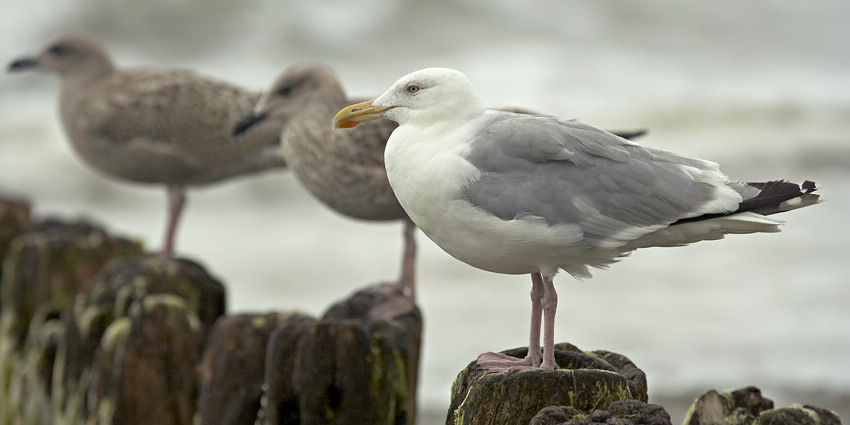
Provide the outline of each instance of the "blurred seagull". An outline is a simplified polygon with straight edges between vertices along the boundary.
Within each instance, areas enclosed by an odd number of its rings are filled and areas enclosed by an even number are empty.
[[[590,278],[590,268],[605,268],[637,248],[653,246],[679,246],[702,240],[722,238],[727,233],[775,232],[781,223],[765,216],[818,203],[815,184],[807,180],[801,186],[783,181],[748,183],[730,181],[715,163],[645,147],[579,122],[486,109],[466,75],[452,69],[428,68],[402,77],[377,99],[343,108],[333,120],[334,128],[349,128],[373,119],[386,118],[400,123],[387,142],[385,157],[388,179],[398,200],[415,224],[442,249],[461,261],[481,269],[504,274],[532,274],[532,319],[527,358],[518,359],[497,353],[479,355],[478,366],[494,371],[554,367],[554,321],[558,299],[552,280],[560,269],[578,278]],[[541,315],[543,322],[543,353],[540,349]]]
[[[67,36],[51,43],[38,55],[17,59],[9,65],[9,72],[33,70],[57,74],[61,81],[60,114],[63,127],[75,150],[92,167],[108,176],[139,183],[165,184],[168,191],[168,217],[163,247],[160,254],[167,257],[173,254],[176,228],[185,200],[185,191],[188,186],[198,186],[286,165],[279,151],[279,135],[280,123],[270,122],[253,130],[238,141],[231,134],[232,125],[253,107],[260,95],[186,70],[128,70],[116,69],[106,51],[94,41],[76,36]]]
[[[329,123],[340,108],[351,103],[333,69],[321,64],[304,64],[289,67],[276,79],[255,105],[232,129],[234,135],[241,136],[257,125],[268,121],[283,122],[278,128],[283,156],[300,183],[314,196],[330,208],[346,216],[369,221],[390,221],[399,220],[403,222],[404,249],[400,279],[391,285],[379,287],[391,299],[372,315],[394,318],[411,310],[415,303],[415,227],[395,198],[386,176],[383,154],[386,141],[397,123],[387,120],[378,120],[363,126],[352,132],[335,132]]]

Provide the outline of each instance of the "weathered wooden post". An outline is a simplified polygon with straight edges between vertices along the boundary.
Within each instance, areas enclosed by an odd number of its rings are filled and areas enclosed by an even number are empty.
[[[281,313],[249,314],[245,313],[232,316],[223,316],[216,323],[210,334],[199,369],[200,379],[200,394],[198,400],[196,417],[199,424],[234,425],[253,425],[261,408],[261,404],[264,394],[264,379],[276,379],[278,375],[266,373],[267,355],[270,338],[274,332],[302,322],[311,322],[316,320],[306,315],[298,313]],[[291,371],[276,369],[277,374],[291,374]]]
[[[184,299],[174,294],[160,293],[140,297],[131,302],[125,315],[112,321],[101,338],[92,367],[92,379],[88,394],[89,406],[88,423],[99,425],[145,425],[149,424],[168,425],[191,425],[197,393],[196,365],[200,361],[202,328],[198,318]]]
[[[396,295],[377,288],[368,288],[333,306],[321,320],[301,320],[279,328],[271,337],[266,365],[266,391],[259,423],[270,425],[285,424],[357,424],[390,425],[413,424],[415,420],[415,383],[421,334],[421,316],[418,309],[413,305],[408,313],[396,318],[374,318],[369,315],[372,308],[385,302]]]
[[[684,420],[684,424],[691,425],[712,425],[718,423],[732,425],[750,425],[756,423],[760,425],[783,425],[788,424],[811,425],[839,425],[843,422],[834,412],[821,408],[808,405],[795,404],[787,407],[775,408],[773,401],[763,396],[758,388],[750,386],[738,390],[720,393],[712,389],[698,398],[690,408]]]
[[[2,259],[4,258],[10,244],[14,238],[28,230],[31,225],[31,221],[29,204],[26,201],[17,199],[9,199],[0,197],[0,275],[2,275]]]
[[[446,425],[475,425],[526,424],[542,409],[548,406],[571,406],[579,410],[590,411],[608,406],[615,401],[628,400],[647,401],[645,374],[628,359],[621,355],[605,351],[583,352],[571,344],[556,344],[556,361],[560,368],[552,371],[534,370],[500,373],[490,373],[477,367],[474,361],[461,372],[453,385],[450,408],[446,420]],[[526,355],[527,348],[519,348],[502,352],[520,359]]]
[[[106,265],[87,291],[77,296],[71,308],[62,313],[65,334],[56,363],[62,369],[61,394],[54,390],[54,397],[64,410],[77,412],[81,418],[97,415],[99,424],[116,423],[160,423],[189,424],[194,413],[197,394],[197,368],[207,332],[218,317],[225,313],[224,286],[197,264],[188,260],[148,256],[144,257],[118,259]],[[147,405],[143,410],[137,398],[155,392],[157,397],[164,396],[163,403]],[[142,415],[142,419],[156,419],[156,422],[131,422],[136,415]]]
[[[67,224],[54,219],[31,223],[23,203],[0,203],[4,206],[0,210],[0,234],[17,236],[2,242],[5,255],[0,283],[0,388],[0,423],[19,421],[26,423],[49,422],[56,417],[53,407],[61,404],[53,396],[55,391],[62,391],[61,374],[55,371],[56,357],[63,352],[62,345],[65,341],[65,329],[60,318],[78,294],[87,290],[93,277],[104,264],[116,257],[140,255],[141,245],[127,239],[111,237],[98,227],[82,222]],[[60,385],[54,385],[57,379]]]

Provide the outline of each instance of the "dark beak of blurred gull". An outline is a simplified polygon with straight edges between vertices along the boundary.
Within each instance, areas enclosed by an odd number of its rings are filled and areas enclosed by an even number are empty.
[[[15,60],[9,64],[8,72],[15,72],[35,68],[38,64],[37,60],[33,58],[28,57],[26,58],[22,58]]]
[[[381,107],[372,105],[373,100],[369,100],[364,102],[349,106],[339,111],[334,118],[333,123],[333,128],[350,128],[367,121],[382,118],[382,113],[391,108],[388,107]]]
[[[251,127],[256,124],[266,119],[269,115],[265,112],[257,114],[251,112],[239,120],[234,126],[233,131],[233,135],[237,136],[245,132]]]

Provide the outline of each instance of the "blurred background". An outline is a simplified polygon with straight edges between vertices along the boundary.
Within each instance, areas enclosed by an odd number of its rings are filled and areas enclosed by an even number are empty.
[[[833,409],[850,421],[850,231],[846,222],[850,206],[850,30],[850,3],[842,0],[784,1],[770,0],[694,2],[538,1],[533,7],[508,0],[440,1],[267,1],[189,0],[117,1],[0,0],[0,59],[5,62],[38,50],[54,38],[69,33],[86,34],[104,43],[119,66],[192,69],[260,91],[285,67],[303,61],[321,61],[334,67],[352,96],[375,96],[404,74],[427,66],[446,66],[465,71],[489,106],[518,106],[611,129],[650,129],[641,143],[719,162],[733,180],[816,180],[827,203],[784,215],[783,233],[737,236],[682,248],[642,250],[589,281],[579,282],[565,274],[557,279],[560,297],[555,341],[569,341],[584,349],[604,349],[624,353],[648,374],[650,401],[664,405],[677,423],[692,399],[711,389],[734,389],[754,384],[781,406],[796,401]],[[397,278],[401,249],[401,225],[359,222],[338,215],[314,201],[287,172],[272,172],[191,192],[177,240],[177,253],[200,262],[228,285],[230,312],[295,310],[319,315],[329,304],[370,283]],[[86,217],[117,234],[145,239],[152,250],[160,247],[166,209],[164,189],[110,181],[84,166],[64,138],[57,115],[58,83],[54,77],[3,74],[0,78],[0,193],[28,197],[38,216]],[[452,259],[420,234],[419,291],[425,322],[419,399],[423,424],[443,422],[455,373],[482,352],[527,345],[529,277],[487,274]]]

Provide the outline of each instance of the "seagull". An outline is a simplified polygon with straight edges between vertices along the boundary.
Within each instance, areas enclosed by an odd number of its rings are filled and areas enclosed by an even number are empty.
[[[88,165],[108,176],[131,182],[166,185],[168,193],[168,216],[163,247],[159,254],[164,257],[172,256],[177,225],[185,200],[185,191],[188,186],[199,186],[268,169],[285,167],[286,163],[279,151],[279,123],[271,122],[257,128],[237,141],[231,134],[232,125],[253,107],[260,95],[186,70],[156,70],[116,69],[107,52],[95,41],[79,36],[66,36],[52,42],[38,54],[17,59],[9,64],[9,73],[34,70],[58,75],[62,84],[59,105],[61,121],[72,146]]]
[[[417,226],[446,253],[474,267],[495,273],[532,275],[532,315],[528,355],[522,360],[494,352],[478,356],[478,366],[493,371],[532,369],[554,370],[554,321],[558,300],[553,281],[560,269],[578,278],[590,278],[591,269],[604,269],[638,248],[654,246],[680,246],[702,240],[718,239],[729,233],[776,232],[781,223],[766,216],[818,203],[815,183],[807,181],[800,185],[782,181],[755,183],[731,181],[716,163],[643,146],[580,122],[541,115],[526,115],[487,109],[468,78],[457,70],[430,67],[402,77],[376,99],[342,108],[332,121],[335,128],[350,128],[379,117],[399,122],[386,145],[385,160],[388,179],[402,207]],[[543,349],[539,352],[542,321]]]
[[[352,218],[370,221],[402,221],[404,243],[401,272],[398,282],[376,288],[390,300],[370,314],[379,317],[397,317],[410,311],[415,306],[415,226],[397,200],[389,184],[385,170],[383,152],[387,139],[397,124],[388,120],[377,120],[350,132],[335,132],[328,123],[340,108],[351,103],[335,72],[328,66],[317,63],[307,63],[289,67],[280,74],[246,114],[233,126],[233,135],[240,137],[257,125],[269,121],[282,122],[279,128],[282,156],[287,159],[288,166],[302,185],[317,199],[335,211]]]

